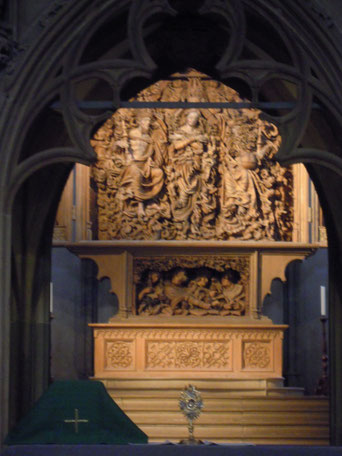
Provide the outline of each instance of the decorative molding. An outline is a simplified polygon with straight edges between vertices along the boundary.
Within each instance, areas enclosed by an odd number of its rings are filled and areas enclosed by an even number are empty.
[[[128,340],[139,338],[149,339],[171,339],[194,340],[212,340],[213,338],[219,340],[229,340],[233,338],[241,338],[245,336],[254,339],[262,339],[273,340],[282,336],[283,330],[278,329],[276,326],[272,327],[256,329],[256,328],[250,329],[246,324],[245,329],[237,329],[228,327],[224,328],[217,328],[214,323],[211,329],[194,328],[168,328],[166,323],[165,327],[159,328],[149,327],[151,328],[132,328],[108,329],[96,329],[96,337],[100,337],[104,339],[117,340],[115,339]]]

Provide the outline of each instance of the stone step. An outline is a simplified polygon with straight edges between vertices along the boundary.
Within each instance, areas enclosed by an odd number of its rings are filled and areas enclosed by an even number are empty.
[[[211,425],[212,423],[228,425],[257,425],[261,424],[266,425],[294,425],[301,426],[303,425],[328,426],[328,416],[319,412],[297,412],[285,413],[276,411],[272,412],[264,412],[261,418],[260,413],[254,412],[209,412],[204,408],[202,414],[196,422],[199,425]],[[186,425],[186,419],[180,411],[169,412],[167,411],[149,411],[147,414],[146,411],[129,411],[129,417],[136,423],[143,425],[159,423],[157,425],[166,424]]]
[[[313,445],[322,446],[328,446],[329,444],[328,439],[317,439],[313,441],[313,439],[293,439],[287,438],[283,439],[278,437],[274,438],[260,438],[254,437],[252,442],[250,439],[234,438],[226,438],[228,437],[221,438],[215,437],[217,438],[207,441],[219,444],[236,444],[245,443],[251,445],[298,445],[309,446]],[[176,444],[180,440],[170,439],[162,439],[159,437],[157,438],[149,438],[149,443],[157,443],[169,441]],[[205,441],[205,439],[202,440]]]
[[[219,425],[214,423],[210,425],[195,425],[194,432],[196,438],[215,441],[217,438],[224,439],[228,442],[231,438],[254,442],[254,438],[273,439],[283,439],[302,440],[300,439],[312,440],[314,445],[317,439],[322,440],[328,440],[329,436],[329,426],[301,426],[295,425],[291,426],[281,425],[265,426]],[[187,425],[140,425],[137,423],[140,428],[149,436],[163,440],[179,440],[188,436]]]
[[[132,392],[139,392],[139,397],[178,398],[181,391],[189,384],[193,384],[200,391],[203,398],[218,397],[223,398],[240,397],[254,397],[258,396],[263,397],[298,397],[303,396],[304,392],[303,388],[289,388],[283,387],[283,379],[245,379],[241,380],[231,379],[222,380],[210,379],[183,379],[153,378],[151,379],[100,379],[104,384],[108,391],[115,391],[116,397],[131,397]]]
[[[329,410],[328,400],[323,398],[315,398],[307,397],[295,399],[283,398],[276,399],[274,398],[245,398],[243,397],[226,400],[226,398],[209,399],[209,398],[204,399],[205,410],[210,411],[248,411],[265,412],[269,411],[292,412],[324,413],[328,414]],[[131,397],[123,398],[115,393],[111,392],[113,399],[126,410],[159,411],[179,411],[178,401],[179,397],[166,399],[151,398]],[[135,392],[136,396],[140,396],[140,392]]]
[[[189,384],[194,384],[201,392],[207,392],[228,391],[232,390],[236,391],[251,390],[261,390],[270,388],[275,389],[283,389],[283,379],[223,379],[215,380],[217,379],[179,378],[180,379],[174,378],[171,379],[163,377],[164,378],[135,379],[100,379],[108,389],[127,390],[151,390],[166,391],[168,392],[174,390],[179,391],[184,389]]]
[[[258,444],[329,445],[329,403],[327,398],[317,396],[313,397],[304,396],[301,388],[283,388],[281,379],[242,380],[188,379],[157,379],[107,379],[103,381],[110,395],[125,412],[148,436],[150,442],[161,442],[168,440],[175,443],[188,437],[187,423],[178,406],[181,391],[189,384],[195,385],[200,392],[204,403],[204,408],[200,417],[195,423],[195,438],[220,443],[236,443],[240,442]]]

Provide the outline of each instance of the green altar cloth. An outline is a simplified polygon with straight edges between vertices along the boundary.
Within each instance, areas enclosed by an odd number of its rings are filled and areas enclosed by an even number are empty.
[[[57,381],[50,386],[29,412],[7,436],[4,443],[8,445],[35,444],[114,444],[147,443],[147,437],[126,415],[111,398],[101,382],[85,381]]]

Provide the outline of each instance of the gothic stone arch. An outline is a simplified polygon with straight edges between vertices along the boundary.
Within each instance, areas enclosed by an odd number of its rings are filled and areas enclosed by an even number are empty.
[[[120,100],[185,65],[194,66],[221,81],[238,80],[240,85],[248,88],[251,102],[273,101],[277,93],[291,93],[290,86],[296,86],[290,112],[274,117],[274,112],[265,113],[265,117],[276,122],[284,140],[277,156],[281,164],[305,163],[318,191],[325,215],[329,241],[330,275],[331,358],[331,443],[342,444],[342,408],[340,386],[342,378],[342,336],[338,329],[342,322],[342,287],[339,280],[342,235],[339,230],[342,220],[342,207],[339,199],[342,183],[341,141],[336,133],[342,126],[341,82],[338,71],[342,67],[341,36],[322,10],[313,7],[310,1],[299,4],[294,0],[283,3],[273,0],[250,0],[186,2],[159,0],[140,1],[112,0],[97,2],[96,9],[92,0],[60,1],[52,3],[32,27],[26,38],[26,48],[20,52],[9,38],[2,66],[4,77],[1,102],[2,165],[0,171],[0,260],[3,271],[0,280],[0,329],[1,335],[0,358],[3,374],[0,380],[1,428],[2,436],[8,428],[9,393],[10,381],[22,386],[22,410],[17,407],[17,414],[23,413],[47,384],[48,352],[39,352],[38,348],[47,338],[46,333],[37,338],[39,325],[48,325],[48,307],[44,298],[49,278],[49,252],[53,222],[60,193],[72,163],[77,162],[89,164],[96,159],[89,140],[94,129],[110,115],[105,110],[86,112],[78,103],[82,98],[82,85],[95,78],[110,87],[113,102],[112,109],[119,107]],[[44,125],[45,113],[51,114],[51,110],[58,113],[48,126],[58,126],[63,133],[63,139],[49,141],[40,125]],[[13,319],[24,328],[24,335],[16,348],[11,347],[10,323]],[[316,122],[322,129],[322,140],[318,146],[306,139],[305,131]],[[312,119],[312,103],[318,103],[324,116]],[[37,143],[31,138],[42,137]],[[11,280],[15,285],[11,293]]]

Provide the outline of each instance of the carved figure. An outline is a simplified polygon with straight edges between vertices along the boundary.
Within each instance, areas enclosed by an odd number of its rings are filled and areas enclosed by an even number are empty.
[[[184,124],[171,137],[170,159],[169,172],[169,192],[171,203],[171,208],[174,220],[184,222],[185,232],[188,227],[188,221],[189,217],[195,209],[195,203],[201,187],[201,161],[205,145],[208,140],[201,131],[198,124],[199,114],[198,110],[189,110],[186,114],[186,119]]]
[[[150,271],[148,275],[148,286],[141,290],[138,296],[139,307],[138,308],[138,313],[142,315],[156,315],[163,312],[161,311],[166,307],[164,291],[164,285],[160,273],[156,271]]]
[[[207,286],[209,282],[209,278],[205,274],[201,273],[198,277],[190,282],[188,288],[188,296],[189,310],[189,314],[194,315],[205,315],[211,307],[210,300],[210,295],[209,290]]]
[[[174,133],[170,135],[169,164],[167,168],[168,182],[168,190],[173,218],[176,224],[180,223],[182,227],[182,237],[187,236],[197,238],[202,234],[207,238],[207,223],[215,217],[216,200],[214,196],[216,191],[213,175],[216,162],[214,141],[206,135],[199,122],[201,115],[199,110],[192,109],[185,112],[185,121]]]
[[[229,268],[223,275],[220,283],[216,282],[211,290],[212,306],[220,310],[219,314],[223,316],[228,315],[234,315],[239,316],[243,314],[245,310],[244,300],[245,296],[244,288],[242,284],[237,283],[239,274],[235,271]]]
[[[155,198],[160,192],[164,184],[163,172],[160,166],[163,161],[153,143],[150,136],[151,117],[146,113],[140,120],[138,127],[131,130],[126,138],[117,141],[117,145],[124,149],[126,162],[120,180],[120,198],[124,201],[128,200],[138,204],[138,215],[142,216],[145,214],[144,209],[144,202]]]
[[[176,315],[186,315],[187,313],[186,307],[187,307],[188,292],[187,285],[188,281],[188,277],[184,269],[176,269],[174,272],[170,282],[165,282],[165,295],[170,302],[169,313]]]
[[[144,261],[136,272],[136,283],[139,290],[137,297],[137,315],[191,315],[195,316],[214,315],[226,316],[231,315],[240,316],[245,314],[247,298],[246,291],[247,278],[245,269],[246,265],[244,260],[237,262],[231,259],[230,264],[234,267],[239,267],[239,271],[231,267],[227,268],[227,262],[223,260],[210,260],[211,267],[203,266],[193,267],[197,260],[191,260],[189,264],[190,268],[178,267],[169,268],[170,259],[162,259],[153,265],[159,268],[158,273],[155,269],[149,272],[141,285],[141,277],[145,277],[146,266],[149,267],[149,263]],[[219,267],[220,271],[215,268],[220,264],[223,268]],[[215,263],[217,266],[212,267]]]

